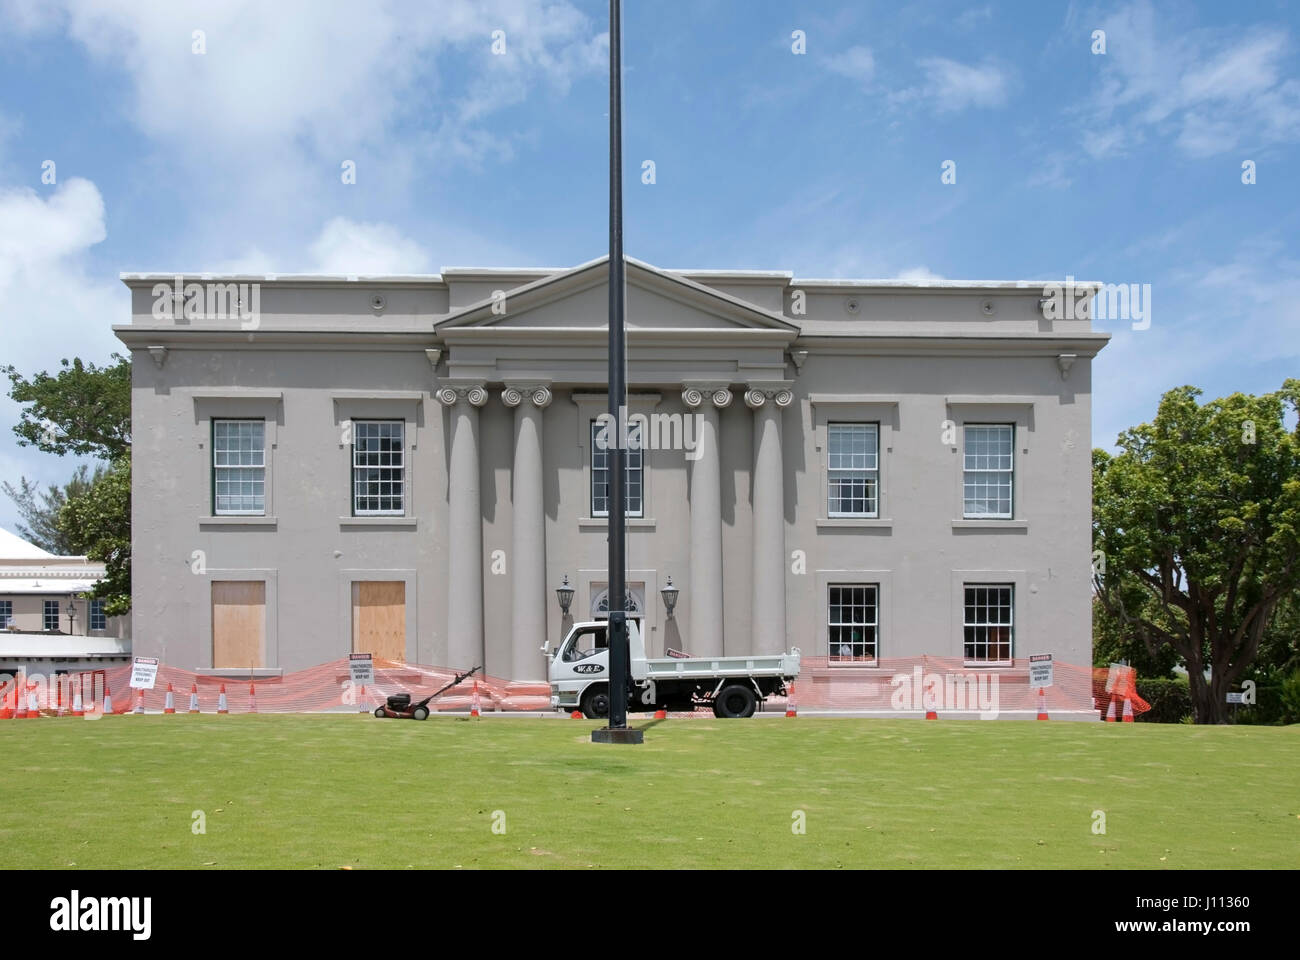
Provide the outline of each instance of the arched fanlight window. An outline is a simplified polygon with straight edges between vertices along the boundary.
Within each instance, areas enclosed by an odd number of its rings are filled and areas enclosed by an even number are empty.
[[[609,607],[609,591],[607,587],[596,594],[591,607],[592,620],[601,620],[608,619]],[[625,592],[625,611],[628,616],[639,618],[643,616],[643,604],[639,592],[629,587]]]

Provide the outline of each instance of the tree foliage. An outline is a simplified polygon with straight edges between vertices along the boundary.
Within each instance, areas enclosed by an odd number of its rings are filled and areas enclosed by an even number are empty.
[[[1277,392],[1255,396],[1238,393],[1201,404],[1198,389],[1186,385],[1163,395],[1154,421],[1123,432],[1118,439],[1119,454],[1094,451],[1093,550],[1101,552],[1103,563],[1095,564],[1094,587],[1108,614],[1119,620],[1128,636],[1139,638],[1153,658],[1167,645],[1186,666],[1197,722],[1225,722],[1227,691],[1251,668],[1276,608],[1300,588],[1300,426],[1287,430],[1286,418],[1300,409],[1300,380],[1288,379]]]
[[[28,380],[10,366],[0,369],[10,380],[10,397],[24,406],[14,430],[19,444],[57,455],[93,456],[109,463],[96,471],[87,484],[68,485],[62,492],[62,501],[42,495],[38,504],[34,486],[23,480],[17,492],[7,486],[22,512],[24,495],[39,515],[41,524],[54,527],[52,532],[44,527],[41,536],[54,536],[50,542],[70,547],[66,552],[83,554],[106,565],[106,577],[95,587],[94,596],[103,599],[108,615],[119,615],[129,611],[131,594],[131,485],[130,462],[131,422],[131,362],[115,353],[112,364],[103,366],[64,359],[56,375],[42,371]],[[22,513],[31,528],[35,516]],[[57,516],[51,513],[58,502]]]
[[[87,465],[81,464],[65,485],[50,484],[44,491],[35,483],[22,476],[17,489],[7,481],[0,482],[0,487],[14,502],[25,523],[17,526],[15,531],[23,538],[44,550],[59,555],[79,555],[86,549],[77,529],[64,529],[59,524],[59,515],[64,504],[71,498],[84,494],[107,471],[103,465],[97,465],[92,475]]]

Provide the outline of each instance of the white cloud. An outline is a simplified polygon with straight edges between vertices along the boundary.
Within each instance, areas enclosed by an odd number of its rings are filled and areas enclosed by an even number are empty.
[[[920,265],[902,270],[897,274],[897,279],[913,281],[939,281],[945,279],[942,275],[934,272],[924,265]]]
[[[944,57],[933,57],[920,60],[919,65],[927,75],[919,94],[931,101],[935,109],[940,113],[957,111],[969,107],[1001,107],[1008,98],[1011,76],[1008,70],[990,61],[979,64],[964,64]]]
[[[339,274],[409,274],[433,272],[427,251],[417,243],[403,236],[390,225],[375,223],[359,223],[339,216],[329,221],[310,248],[313,264],[312,272]]]
[[[1183,152],[1196,157],[1216,155],[1243,147],[1255,147],[1300,140],[1300,83],[1285,76],[1284,63],[1292,44],[1286,30],[1260,27],[1246,32],[1223,29],[1177,31],[1172,23],[1159,19],[1148,0],[1138,0],[1100,21],[1107,34],[1107,56],[1096,58],[1102,79],[1080,111],[1091,128],[1104,128],[1100,134],[1091,129],[1083,145],[1095,158],[1123,153],[1126,145],[1143,141],[1148,133],[1170,137]]]
[[[873,79],[875,66],[873,53],[867,46],[852,46],[846,50],[831,56],[825,61],[826,68],[835,73],[861,83],[867,83]]]

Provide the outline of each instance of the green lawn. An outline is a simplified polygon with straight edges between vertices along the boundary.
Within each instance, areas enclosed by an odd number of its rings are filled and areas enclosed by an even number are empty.
[[[0,722],[0,745],[8,762],[0,818],[0,867],[190,867],[688,867],[1296,867],[1300,862],[1300,728],[901,720],[674,720],[649,724],[641,747],[590,744],[593,721],[434,717],[427,722],[381,721],[368,716],[182,716]],[[1095,810],[1106,812],[1106,835],[1093,834]],[[796,809],[806,813],[806,834],[791,832]],[[195,810],[206,815],[206,835],[190,829]],[[505,834],[493,833],[494,811],[504,811]]]

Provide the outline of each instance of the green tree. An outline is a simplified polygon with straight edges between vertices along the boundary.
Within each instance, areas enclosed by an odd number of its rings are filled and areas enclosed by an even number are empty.
[[[44,452],[59,455],[91,456],[108,462],[108,466],[91,477],[88,488],[67,491],[54,525],[58,534],[78,552],[106,564],[106,578],[95,588],[94,596],[104,600],[109,615],[123,615],[130,607],[130,581],[131,503],[130,498],[131,360],[113,353],[113,364],[102,366],[64,359],[55,375],[42,371],[27,380],[10,365],[0,369],[10,380],[10,397],[24,406],[14,430],[20,446],[34,446]]]
[[[1226,722],[1226,692],[1252,666],[1277,605],[1300,588],[1300,426],[1287,430],[1286,415],[1300,410],[1300,380],[1288,379],[1279,391],[1258,396],[1239,394],[1199,404],[1200,390],[1186,385],[1163,395],[1154,421],[1120,433],[1116,456],[1094,450],[1093,542],[1102,562],[1094,563],[1094,584],[1101,603],[1131,637],[1140,638],[1153,658],[1167,645],[1186,666],[1197,723]]]
[[[71,498],[85,493],[105,473],[105,466],[97,465],[92,476],[87,465],[81,464],[70,480],[62,486],[51,484],[42,492],[39,485],[22,477],[17,488],[5,480],[0,486],[14,502],[25,523],[17,526],[16,531],[20,536],[42,549],[58,555],[78,555],[85,549],[77,530],[64,530],[59,527],[59,514],[64,504]]]

